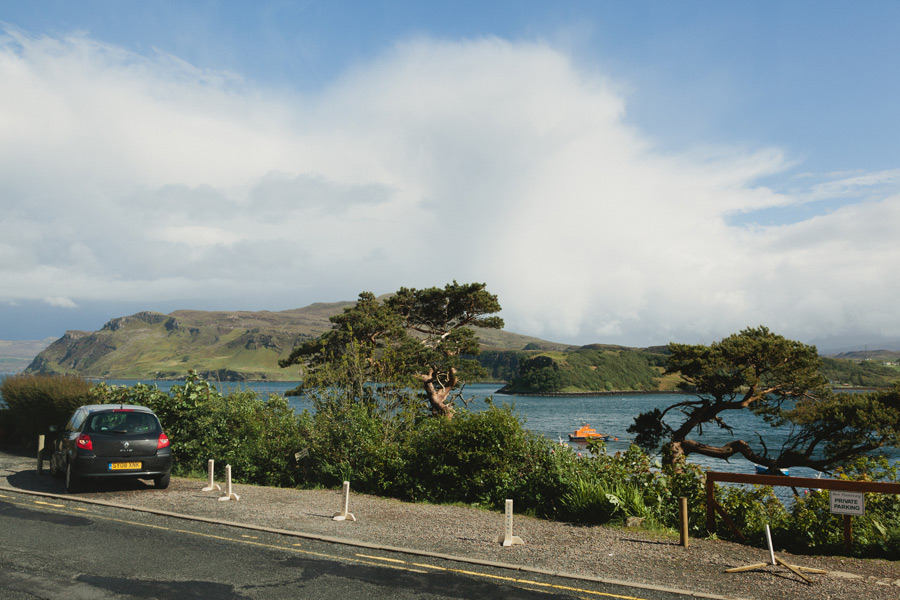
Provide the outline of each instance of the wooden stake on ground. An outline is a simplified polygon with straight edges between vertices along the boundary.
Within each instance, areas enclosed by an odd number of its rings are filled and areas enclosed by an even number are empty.
[[[808,583],[811,584],[814,582],[802,574],[798,568],[792,565],[788,564],[779,558],[776,557],[777,564],[783,566],[801,578]]]
[[[769,566],[769,563],[758,563],[755,564],[738,567],[726,569],[725,572],[732,573],[742,572],[746,571],[759,569],[764,567]]]
[[[736,573],[759,569],[772,565],[776,566],[781,565],[805,581],[807,584],[811,585],[815,582],[803,575],[801,571],[812,573],[824,574],[828,571],[788,564],[774,555],[769,526],[767,523],[766,528],[766,534],[771,563],[760,563],[732,568],[726,569],[725,572],[730,573]]]

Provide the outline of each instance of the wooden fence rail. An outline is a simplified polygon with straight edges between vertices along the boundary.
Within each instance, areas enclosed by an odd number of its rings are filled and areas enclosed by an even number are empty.
[[[741,483],[756,485],[781,486],[796,488],[805,488],[889,494],[900,494],[900,483],[894,483],[855,481],[774,475],[746,474],[709,471],[706,475],[706,529],[711,533],[715,531],[715,514],[718,512],[728,526],[741,540],[745,538],[722,507],[718,503],[715,498],[715,482]],[[849,544],[851,534],[850,515],[844,515],[844,523],[845,543]]]

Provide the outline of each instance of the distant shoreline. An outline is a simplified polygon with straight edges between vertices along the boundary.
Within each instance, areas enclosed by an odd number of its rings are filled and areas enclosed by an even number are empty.
[[[501,389],[495,392],[496,394],[520,396],[535,397],[583,397],[600,396],[623,395],[655,395],[670,394],[689,395],[692,393],[675,390],[662,390],[640,391],[631,390],[609,391],[563,392],[545,392],[541,393],[525,392],[506,392]],[[831,388],[835,392],[840,392],[844,391],[855,392],[877,391],[891,388],[887,387],[843,386]]]
[[[634,390],[606,391],[566,392],[546,392],[542,393],[522,392],[506,392],[501,389],[496,392],[497,394],[521,396],[542,397],[585,397],[598,396],[621,395],[643,395],[666,394],[685,394],[676,390],[652,390],[648,391]]]

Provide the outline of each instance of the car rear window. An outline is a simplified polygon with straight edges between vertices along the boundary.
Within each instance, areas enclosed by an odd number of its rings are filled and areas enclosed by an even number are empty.
[[[158,428],[158,422],[152,414],[141,412],[103,412],[92,415],[84,430],[88,432],[103,433],[119,433],[130,434],[155,432]]]

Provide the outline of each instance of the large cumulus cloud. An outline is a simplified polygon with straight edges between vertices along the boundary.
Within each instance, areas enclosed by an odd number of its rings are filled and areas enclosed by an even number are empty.
[[[0,279],[0,302],[43,301],[58,307],[99,300],[156,301],[177,298],[200,304],[214,297],[239,309],[264,292],[273,310],[353,297],[362,289],[384,294],[401,286],[441,285],[453,279],[485,281],[500,296],[509,329],[553,339],[640,345],[672,340],[705,341],[760,322],[788,335],[807,338],[820,332],[900,334],[900,319],[894,311],[900,280],[891,275],[900,253],[894,239],[900,220],[899,172],[851,174],[771,190],[759,183],[795,166],[778,148],[686,148],[679,154],[657,150],[652,134],[629,125],[627,100],[617,82],[574,62],[568,53],[546,44],[487,39],[460,41],[414,39],[351,69],[317,92],[272,91],[234,73],[207,72],[165,54],[138,55],[82,35],[37,38],[9,29],[0,38]],[[803,218],[760,226],[751,215],[808,206]]]

